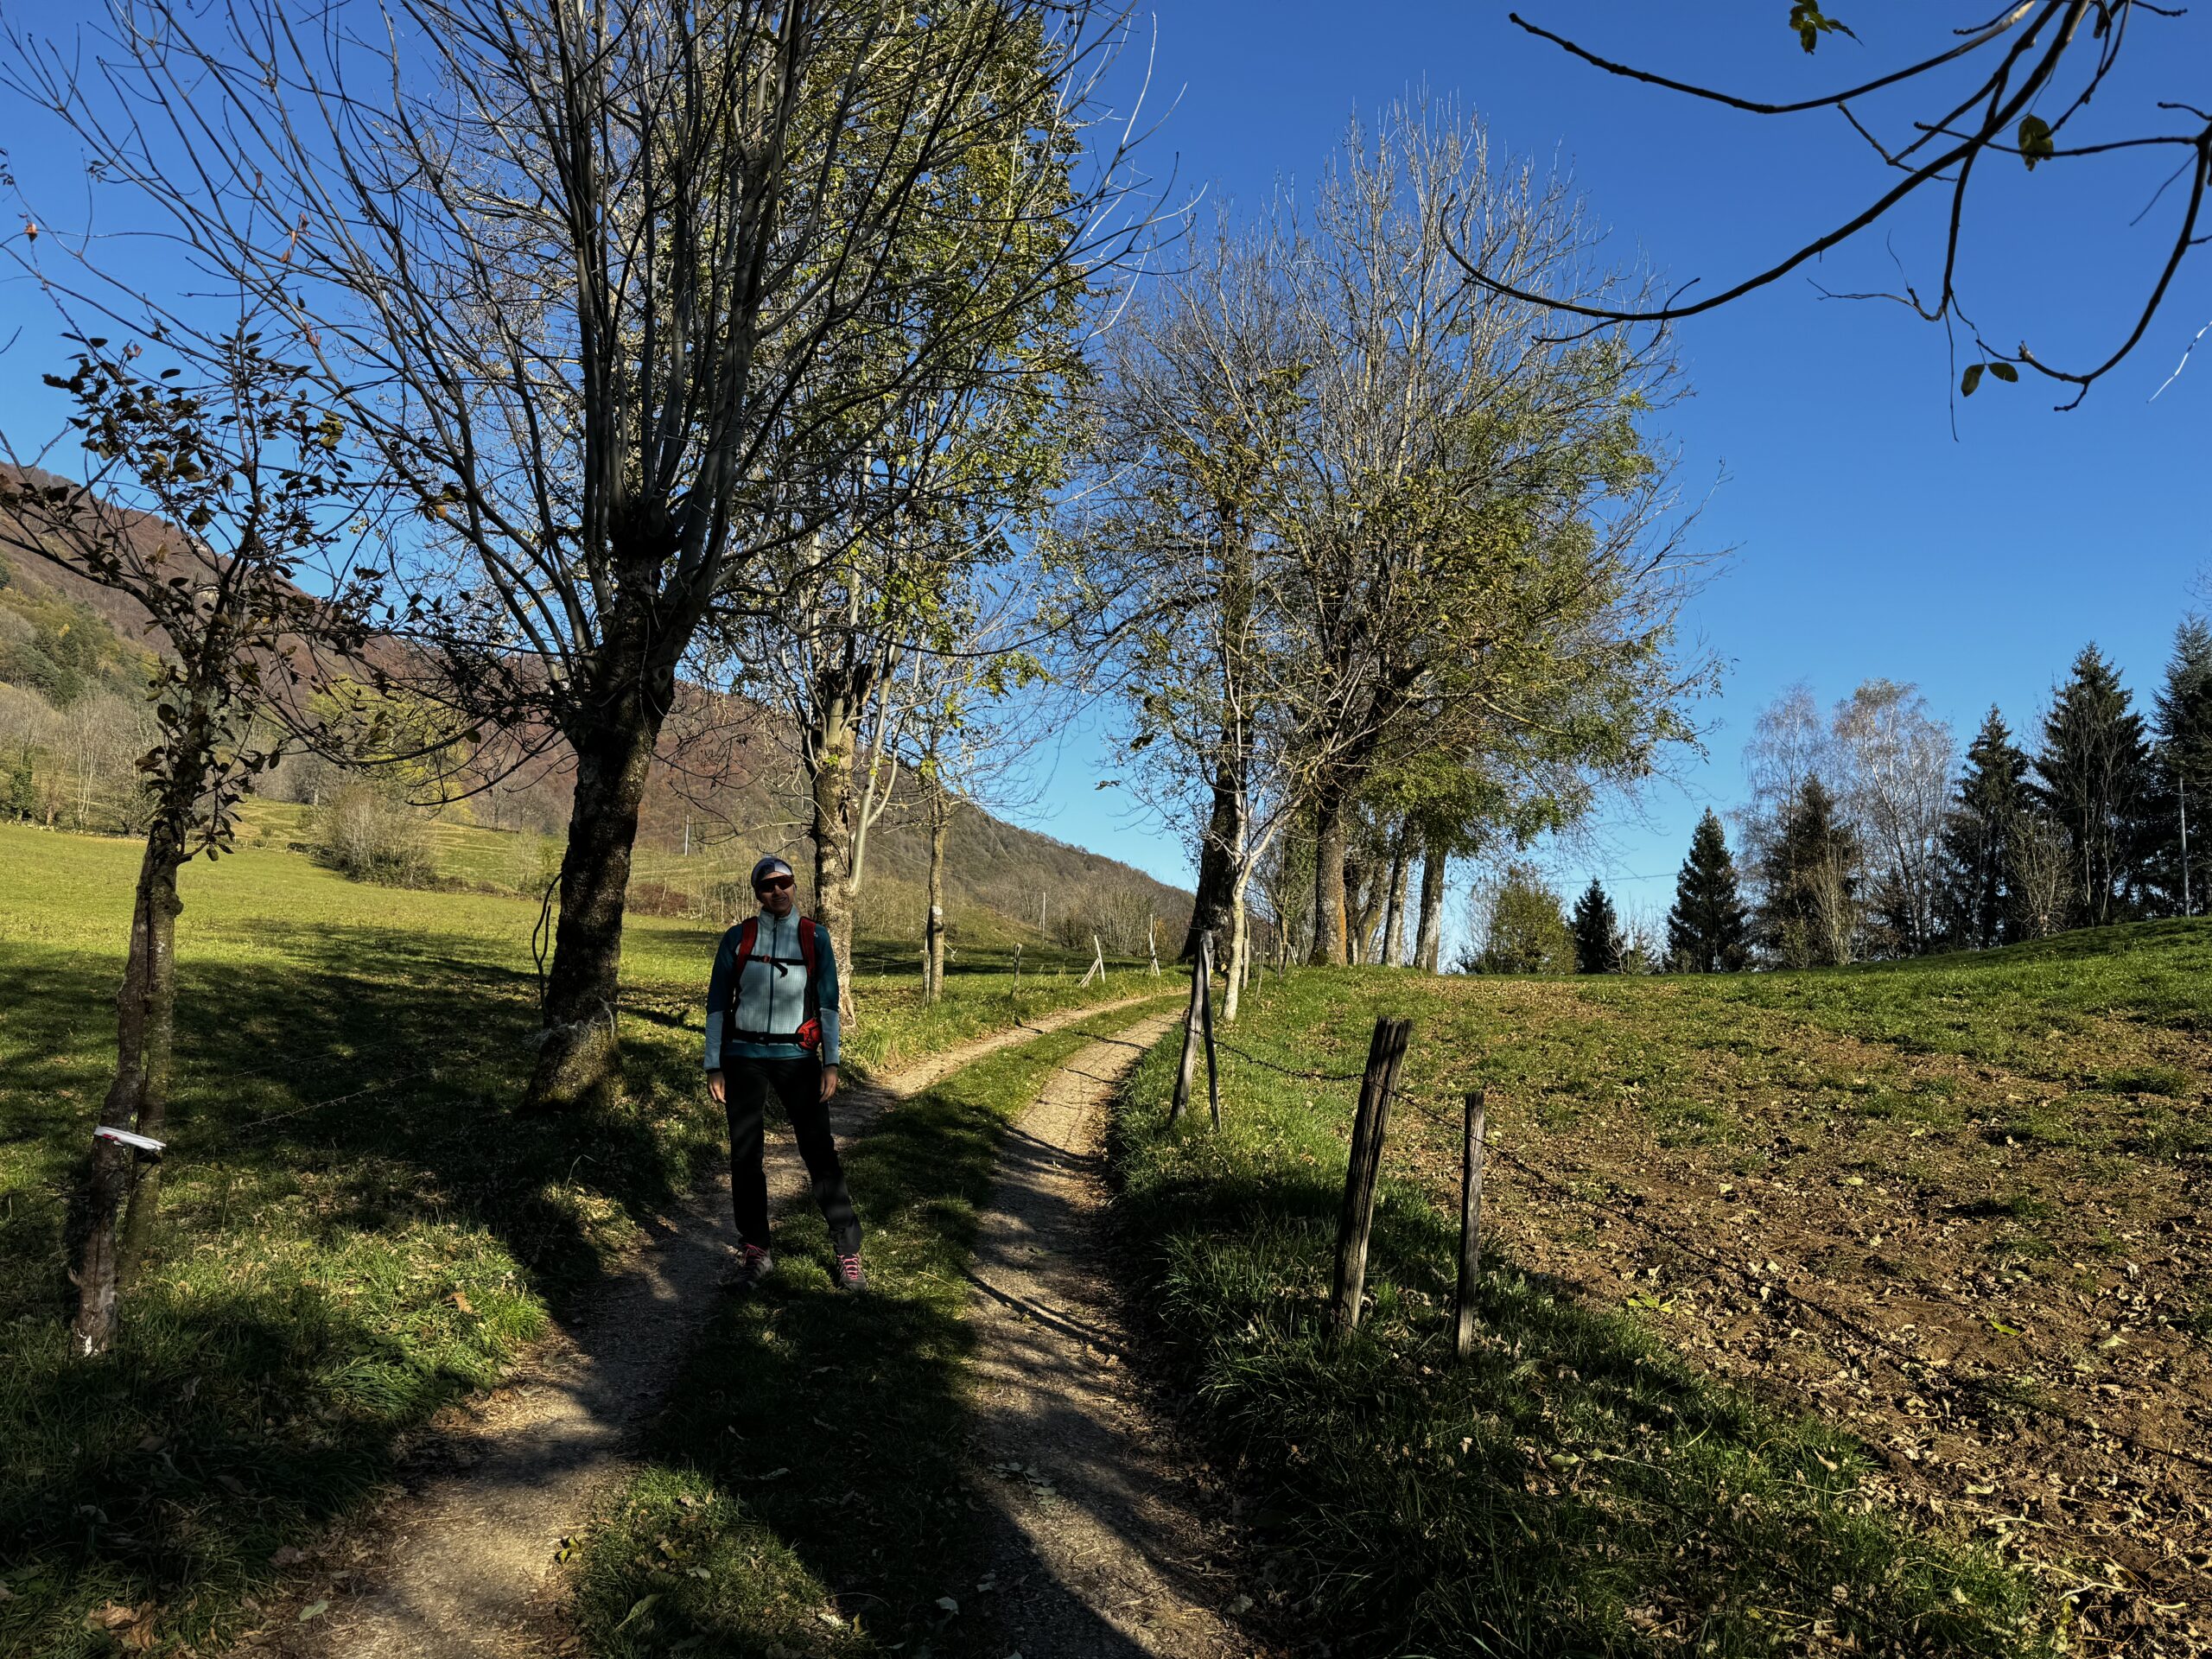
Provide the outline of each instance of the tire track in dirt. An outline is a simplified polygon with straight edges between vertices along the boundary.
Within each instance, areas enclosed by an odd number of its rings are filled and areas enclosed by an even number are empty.
[[[1119,1080],[1179,1017],[1167,1012],[1079,1051],[1054,1077],[1004,1143],[992,1205],[981,1224],[974,1265],[977,1482],[996,1510],[986,1605],[1003,1637],[995,1651],[1044,1659],[1228,1659],[1258,1650],[1219,1611],[1236,1588],[1225,1567],[1230,1543],[1167,1432],[1127,1360],[1132,1350],[1105,1251],[1108,1216],[1102,1156],[1109,1103]]]
[[[623,1260],[569,1321],[500,1386],[459,1409],[465,1421],[438,1431],[410,1459],[402,1490],[370,1516],[347,1526],[313,1553],[317,1569],[277,1606],[276,1619],[236,1643],[232,1651],[320,1659],[497,1659],[543,1653],[558,1587],[556,1557],[563,1539],[582,1529],[594,1505],[632,1471],[639,1431],[661,1406],[694,1339],[717,1303],[719,1282],[735,1243],[726,1173],[651,1219],[646,1241]],[[850,1086],[832,1109],[840,1141],[861,1135],[881,1110],[986,1056],[1097,1014],[1155,999],[1154,993],[1061,1011],[929,1058],[890,1077]],[[771,1201],[781,1210],[805,1194],[805,1174],[787,1134],[770,1139]],[[325,1607],[303,1624],[311,1595]]]

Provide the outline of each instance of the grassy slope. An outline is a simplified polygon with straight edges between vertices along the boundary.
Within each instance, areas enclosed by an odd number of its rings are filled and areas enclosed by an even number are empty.
[[[642,918],[626,937],[628,1105],[605,1121],[521,1122],[506,1111],[525,1064],[536,986],[528,949],[535,905],[480,895],[397,892],[349,884],[290,854],[259,849],[184,874],[178,1086],[160,1252],[114,1358],[89,1370],[64,1358],[63,1205],[112,1060],[112,1013],[136,854],[131,844],[0,826],[0,1652],[65,1656],[112,1649],[83,1618],[102,1603],[158,1606],[156,1630],[197,1642],[232,1624],[276,1551],[360,1500],[388,1471],[400,1439],[454,1395],[492,1380],[654,1208],[719,1154],[718,1127],[697,1080],[700,1003],[714,933],[695,925]],[[889,1065],[1077,997],[1071,974],[1010,991],[999,976],[955,976],[947,1003],[925,1011],[912,983],[866,974],[850,1053],[861,1065]],[[1084,997],[1125,994],[1121,976]]]
[[[869,1296],[859,1301],[830,1290],[817,1228],[810,1253],[789,1258],[765,1293],[730,1302],[695,1357],[652,1448],[654,1461],[583,1543],[578,1614],[589,1652],[610,1659],[668,1654],[840,1656],[978,1652],[976,1501],[965,1491],[968,1271],[978,1212],[990,1193],[998,1142],[1006,1126],[1033,1100],[1050,1071],[1096,1035],[1127,1027],[1135,1013],[1104,1014],[982,1062],[899,1108],[851,1148],[848,1165],[868,1235]]]
[[[1319,1333],[1354,1084],[1294,1079],[1231,1054],[1225,1064],[1226,1134],[1165,1128],[1173,1055],[1154,1053],[1134,1080],[1119,1155],[1128,1224],[1160,1275],[1162,1333],[1198,1385],[1211,1423],[1273,1498],[1268,1592],[1281,1611],[1366,1652],[2035,1651],[2059,1637],[2095,1651],[2190,1652],[2186,1530],[2203,1512],[2179,1466],[2054,1417],[2016,1380],[2042,1351],[2104,1421],[2201,1446],[2205,1426],[2153,1411],[2207,1397],[2184,1292],[2202,1268],[2188,1187],[2207,1150],[2205,1024],[2212,928],[2181,924],[2071,938],[2030,950],[1839,973],[1663,982],[1427,981],[1397,973],[1308,974],[1262,990],[1234,1045],[1289,1070],[1356,1073],[1378,1013],[1416,1019],[1407,1102],[1395,1120],[1363,1338],[1332,1357]],[[1493,1137],[1560,1185],[1541,1188],[1494,1164],[1479,1352],[1464,1372],[1447,1363],[1459,1095],[1487,1085]],[[1840,1306],[1931,1361],[1906,1366],[1817,1330],[1790,1293]],[[1751,1269],[1741,1280],[1651,1241],[1626,1215],[1651,1218]],[[2061,1578],[2071,1599],[2042,1592],[2035,1576],[2085,1558],[2131,1565]]]

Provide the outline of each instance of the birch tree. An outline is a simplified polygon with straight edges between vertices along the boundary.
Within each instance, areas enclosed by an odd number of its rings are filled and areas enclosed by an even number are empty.
[[[1891,954],[1916,956],[1939,947],[1943,831],[1950,798],[1956,747],[1950,728],[1931,714],[1914,687],[1879,679],[1865,682],[1836,709],[1833,724],[1836,748],[1845,761],[1846,801],[1870,865],[1869,906],[1886,933]]]

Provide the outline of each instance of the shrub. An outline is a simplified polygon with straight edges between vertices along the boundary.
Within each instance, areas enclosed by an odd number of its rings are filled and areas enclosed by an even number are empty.
[[[328,792],[313,820],[316,850],[322,861],[351,879],[399,887],[427,887],[435,884],[435,856],[428,824],[421,814],[387,790],[356,779]]]

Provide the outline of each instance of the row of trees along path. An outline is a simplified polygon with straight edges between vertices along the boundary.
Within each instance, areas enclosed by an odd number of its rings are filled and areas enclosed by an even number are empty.
[[[0,83],[74,136],[99,195],[152,217],[192,251],[192,292],[151,289],[141,266],[108,266],[114,238],[42,234],[37,213],[6,254],[66,309],[157,343],[167,365],[142,377],[137,346],[86,334],[67,432],[99,468],[88,489],[49,486],[33,451],[7,443],[15,543],[137,599],[168,638],[155,812],[135,922],[116,1076],[92,1162],[77,1342],[88,1356],[106,1348],[132,1255],[111,1220],[160,1134],[166,1097],[176,866],[228,845],[230,805],[283,746],[285,687],[302,646],[354,652],[374,622],[370,704],[406,708],[418,748],[463,744],[487,765],[565,760],[574,785],[528,1108],[604,1107],[618,1082],[620,944],[642,798],[685,668],[735,652],[752,685],[791,679],[815,799],[818,906],[846,959],[868,800],[853,801],[861,713],[892,683],[957,730],[982,549],[1049,499],[1058,478],[1048,410],[1087,296],[1145,232],[1126,146],[1090,119],[1117,34],[1046,0],[961,0],[929,9],[756,3],[625,12],[479,0],[404,0],[391,29],[355,29],[339,10],[303,22],[264,0],[153,0],[105,36],[96,73],[68,39],[10,31]],[[407,735],[298,731],[349,755],[404,759]],[[143,1240],[159,1185],[146,1165],[125,1236]]]

